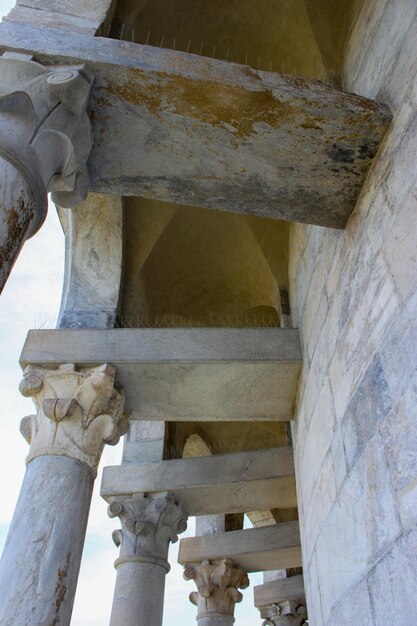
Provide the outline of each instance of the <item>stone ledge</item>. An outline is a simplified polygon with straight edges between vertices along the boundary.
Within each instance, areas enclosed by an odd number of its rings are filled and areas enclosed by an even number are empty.
[[[29,332],[21,356],[22,368],[29,364],[53,368],[64,362],[73,362],[82,367],[92,367],[104,362],[114,364],[117,372],[117,383],[123,387],[126,395],[126,408],[133,419],[160,420],[168,421],[289,420],[293,418],[298,381],[302,360],[298,331],[293,329],[268,328],[262,329],[202,328],[183,329],[49,330],[33,330]]]
[[[256,510],[267,510],[273,508],[288,508],[297,506],[292,448],[282,447],[255,451],[250,451],[196,458],[169,460],[145,464],[114,466],[104,468],[101,490],[101,495],[108,501],[123,494],[169,492],[179,499],[188,515],[207,515],[246,512]]]
[[[207,559],[226,558],[232,559],[238,567],[249,573],[254,572],[291,568],[301,566],[301,551],[299,529],[299,521],[295,522],[283,523],[265,527],[234,531],[189,538],[181,540],[178,559],[180,564],[190,564],[200,562]]]

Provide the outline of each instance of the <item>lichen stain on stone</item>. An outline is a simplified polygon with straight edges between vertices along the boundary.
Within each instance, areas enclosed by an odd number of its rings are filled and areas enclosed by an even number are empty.
[[[62,568],[58,568],[57,577],[57,582],[55,590],[55,610],[57,616],[52,623],[51,626],[56,626],[60,620],[59,616],[59,612],[61,605],[64,600],[67,588],[65,582],[67,576],[71,558],[71,553],[69,550],[66,555],[65,563]]]
[[[14,256],[19,248],[34,214],[34,208],[31,203],[27,204],[23,199],[22,194],[18,199],[16,204],[17,208],[12,208],[8,209],[0,202],[0,213],[6,214],[5,219],[7,226],[6,242],[0,249],[0,271],[5,270],[7,274],[9,269],[14,261]]]
[[[153,114],[158,115],[164,112],[170,112],[224,129],[234,129],[231,133],[236,137],[245,138],[256,133],[252,125],[262,122],[275,129],[297,110],[291,103],[281,101],[275,97],[271,90],[251,91],[244,87],[233,85],[225,85],[212,81],[199,81],[179,76],[165,77],[158,81],[137,70],[128,70],[124,84],[115,86],[107,84],[107,90],[133,104],[146,106]]]
[[[306,121],[299,126],[304,129],[309,129],[321,131],[323,130],[321,126],[312,121],[310,122]]]

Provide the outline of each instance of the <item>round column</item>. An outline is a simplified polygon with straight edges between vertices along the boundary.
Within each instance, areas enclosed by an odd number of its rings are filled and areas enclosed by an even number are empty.
[[[117,574],[110,622],[110,626],[161,626],[163,618],[163,613],[165,585],[165,579],[168,568],[161,564],[155,564],[151,562],[130,561],[123,561],[115,564]]]
[[[25,625],[30,626],[69,626],[70,622],[96,470],[105,443],[115,443],[128,427],[122,410],[124,397],[114,389],[114,368],[107,365],[78,371],[72,363],[55,370],[27,367],[20,388],[23,394],[32,397],[38,412],[21,420],[21,431],[30,444],[27,469],[0,564],[0,625],[7,626]]]
[[[5,626],[21,624],[69,624],[76,588],[94,480],[94,472],[89,466],[71,458],[51,455],[35,458],[28,465],[0,564],[0,623]]]
[[[118,516],[122,523],[122,529],[114,531],[113,540],[120,549],[120,555],[115,564],[117,575],[110,622],[110,626],[162,626],[163,616],[165,577],[170,568],[167,560],[169,544],[178,540],[178,534],[186,530],[187,524],[186,517],[179,503],[167,493],[148,496],[142,495],[114,500],[110,503],[108,510],[110,517]]]
[[[28,238],[33,235],[40,226],[46,214],[46,190],[42,191],[29,181],[27,176],[23,175],[19,169],[2,155],[0,150],[0,280],[0,293],[6,282],[14,263],[18,256],[23,245]]]

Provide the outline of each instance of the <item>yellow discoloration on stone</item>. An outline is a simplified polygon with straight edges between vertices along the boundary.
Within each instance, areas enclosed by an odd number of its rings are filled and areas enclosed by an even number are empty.
[[[107,92],[116,95],[133,104],[146,106],[155,115],[167,112],[191,118],[210,125],[228,130],[238,137],[244,138],[256,132],[253,127],[255,123],[263,123],[273,128],[277,127],[292,114],[298,112],[296,107],[275,97],[271,90],[251,91],[242,86],[226,85],[211,81],[194,81],[182,76],[164,77],[157,81],[138,70],[127,70],[126,81],[118,86],[107,84]]]

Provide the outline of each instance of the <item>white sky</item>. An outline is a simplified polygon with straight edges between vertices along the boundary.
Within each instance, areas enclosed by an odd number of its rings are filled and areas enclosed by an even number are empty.
[[[0,551],[3,546],[24,473],[24,463],[28,448],[19,431],[20,418],[33,412],[33,406],[30,400],[23,398],[18,391],[21,374],[19,355],[29,328],[54,327],[59,307],[62,284],[64,256],[64,239],[54,206],[50,208],[48,218],[40,231],[26,243],[0,299],[0,475],[2,479],[2,505],[0,509]],[[105,626],[109,620],[115,576],[113,563],[117,556],[117,550],[111,539],[112,530],[117,527],[117,520],[110,520],[107,515],[105,502],[98,495],[101,476],[99,472],[94,493],[72,622],[72,626]],[[182,568],[176,563],[178,543],[170,552],[171,571],[167,577],[164,617],[164,626],[195,626],[196,609],[188,600],[189,593],[194,590],[194,583],[182,580]],[[253,591],[251,587],[244,592],[244,601],[235,609],[236,623],[240,626],[253,626],[261,623],[258,611],[253,608]],[[120,463],[121,444],[115,448],[107,447],[103,455],[101,466]],[[0,15],[5,15],[14,6],[14,1],[0,0]],[[262,578],[258,575],[251,577],[253,584],[259,584]],[[193,534],[193,523],[186,535]]]

